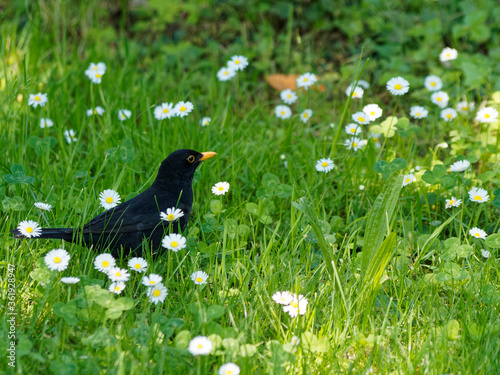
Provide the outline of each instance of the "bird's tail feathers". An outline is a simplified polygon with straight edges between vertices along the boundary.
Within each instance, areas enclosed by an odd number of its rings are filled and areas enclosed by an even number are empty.
[[[61,239],[69,241],[73,240],[73,228],[42,228],[42,233],[38,236],[32,238],[44,238]],[[14,229],[10,231],[13,233],[14,238],[28,238],[17,229]]]

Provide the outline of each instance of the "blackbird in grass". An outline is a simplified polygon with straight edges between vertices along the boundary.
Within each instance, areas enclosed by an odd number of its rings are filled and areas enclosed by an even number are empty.
[[[164,212],[169,208],[177,208],[183,211],[183,216],[177,221],[172,224],[173,232],[183,231],[187,225],[191,211],[193,201],[192,180],[197,166],[203,161],[216,155],[216,152],[199,152],[187,149],[181,149],[172,153],[162,162],[157,177],[149,188],[132,199],[106,211],[91,220],[81,228],[43,228],[41,234],[38,238],[46,238],[61,239],[76,243],[83,242],[86,246],[102,249],[110,249],[115,256],[119,256],[122,250],[124,254],[138,251],[145,239],[149,241],[153,249],[158,249],[170,222],[160,219],[160,212]],[[17,228],[11,231],[15,238],[26,238]]]

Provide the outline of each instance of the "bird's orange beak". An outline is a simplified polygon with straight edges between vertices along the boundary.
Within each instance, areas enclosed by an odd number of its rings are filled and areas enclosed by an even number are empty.
[[[217,153],[215,152],[209,151],[207,152],[202,152],[202,156],[203,155],[201,159],[199,160],[202,161],[203,161],[217,155]]]

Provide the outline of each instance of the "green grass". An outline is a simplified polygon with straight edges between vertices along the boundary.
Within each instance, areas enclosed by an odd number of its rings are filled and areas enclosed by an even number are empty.
[[[333,82],[324,74],[325,91],[298,91],[299,100],[291,106],[294,116],[288,120],[277,119],[272,111],[280,102],[278,93],[266,86],[260,45],[233,44],[226,50],[203,49],[205,58],[185,60],[174,54],[179,44],[164,44],[173,50],[171,56],[122,32],[105,29],[102,35],[89,19],[72,17],[70,7],[62,6],[52,14],[38,4],[25,15],[18,12],[0,26],[2,38],[1,101],[1,170],[0,275],[3,289],[7,287],[8,264],[15,265],[16,299],[16,368],[9,367],[7,356],[1,355],[0,364],[9,373],[215,374],[223,362],[236,362],[244,374],[318,373],[493,374],[500,368],[499,215],[499,149],[498,123],[479,125],[474,121],[475,111],[445,124],[422,84],[426,73],[408,73],[410,92],[396,100],[384,88],[387,77],[407,74],[396,69],[382,70],[380,61],[369,61],[361,77],[359,55]],[[164,157],[180,147],[219,153],[199,166],[193,185],[195,200],[187,233],[188,247],[177,253],[165,251],[154,258],[148,248],[142,253],[149,265],[147,273],[161,274],[169,293],[163,304],[150,304],[138,273],[134,273],[119,297],[108,293],[109,278],[94,269],[95,250],[55,240],[14,240],[9,233],[21,220],[36,220],[43,227],[78,227],[101,212],[97,196],[105,189],[116,189],[125,201],[150,186]],[[343,144],[347,137],[338,123],[370,103],[378,103],[385,111],[380,121],[393,114],[399,118],[393,137],[381,138],[382,149],[370,141],[361,151],[347,151]],[[434,60],[432,73],[441,76],[453,107],[465,94],[470,100],[500,109],[492,84],[478,90],[463,84],[459,61],[448,69],[437,61],[442,46],[428,46]],[[305,315],[292,318],[270,297],[279,290],[302,294],[310,301]],[[185,118],[157,121],[153,115],[154,105],[183,100],[194,102],[194,111]],[[231,82],[218,82],[215,73],[235,52],[251,57],[249,67]],[[61,273],[50,272],[42,262],[46,252],[63,246],[71,255],[70,267]],[[218,346],[209,356],[193,357],[186,348],[191,337],[208,335]],[[345,87],[359,77],[372,83],[361,100],[346,101]],[[92,85],[84,74],[90,62],[104,61],[108,68],[101,85]],[[1,305],[0,347],[4,354],[9,346],[7,306]],[[479,205],[469,201],[467,191],[479,185],[490,193],[490,201]],[[40,91],[49,94],[48,106],[33,109],[27,105],[28,95]],[[427,106],[429,119],[406,123],[411,105]],[[442,169],[463,156],[473,163],[463,175]],[[316,172],[316,160],[331,156],[336,168],[328,174]],[[189,275],[200,269],[210,274],[208,285],[194,285]],[[232,185],[227,195],[215,198],[210,188],[221,180]],[[467,231],[475,225],[488,233],[487,241],[473,239]],[[464,199],[460,208],[444,209],[445,200],[453,196]],[[116,114],[121,107],[131,109],[133,118],[120,123]],[[401,188],[401,175],[414,172],[418,181]],[[80,276],[81,282],[70,287],[59,281],[62,276]],[[289,22],[281,49],[293,51]],[[99,105],[106,110],[103,116],[86,117],[86,110]],[[62,133],[72,127],[79,141],[68,145]],[[308,107],[315,113],[305,126],[297,116]],[[42,212],[32,205],[39,200],[53,205],[52,212]],[[41,130],[38,126],[41,117],[51,117],[55,126]],[[78,39],[67,25],[76,22],[82,35]],[[200,120],[207,115],[213,119],[208,127],[200,127]],[[316,53],[310,43],[305,61]],[[300,338],[299,346],[290,345],[293,335]],[[363,127],[362,138],[368,137],[370,125]],[[491,258],[483,258],[481,249],[490,250]],[[124,268],[128,258],[117,261]]]

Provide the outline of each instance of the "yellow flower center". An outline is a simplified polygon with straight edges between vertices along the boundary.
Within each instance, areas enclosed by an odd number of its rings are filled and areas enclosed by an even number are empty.
[[[328,163],[327,162],[323,162],[321,165],[323,166],[321,167],[327,167],[328,165]]]
[[[450,200],[449,203],[451,205],[455,203],[455,200]]]
[[[33,232],[33,228],[31,227],[27,227],[26,230],[26,232],[31,233]]]
[[[431,86],[436,86],[436,83],[435,82],[431,82]]]
[[[420,113],[416,113],[416,116],[420,116]]]
[[[445,116],[449,119],[452,117],[451,114],[448,114]]]
[[[306,114],[305,112],[303,115],[304,118],[307,118],[308,116],[307,112]]]
[[[204,280],[200,277],[197,277],[196,280],[197,282],[201,282]]]
[[[375,115],[375,112],[374,113],[373,111],[369,113],[373,116]]]
[[[356,129],[354,128],[352,128],[351,131],[353,133],[355,133]]]
[[[305,78],[304,77],[303,82],[307,82],[307,80],[309,79]]]
[[[235,64],[239,64],[241,62],[239,60],[235,60]]]
[[[353,92],[352,96],[354,96],[352,97],[356,96],[356,92]]]
[[[223,191],[224,189],[224,187],[223,186],[219,186],[218,189],[219,191]]]
[[[489,114],[485,114],[484,118],[485,117],[486,118],[490,118],[490,115]]]
[[[35,101],[40,101],[41,97],[40,99],[40,96],[36,95],[35,97]]]
[[[115,275],[118,277],[121,277],[122,276],[121,272],[118,271],[118,273],[117,271]]]
[[[292,301],[290,304],[292,307],[297,308],[299,307],[299,303],[296,301]]]
[[[395,87],[396,90],[398,90],[402,89],[402,85],[398,84],[396,84]]]
[[[373,139],[374,142],[378,142],[379,141],[378,138],[373,138]]]
[[[448,52],[446,55],[446,57],[450,57],[451,56]]]
[[[161,293],[161,291],[159,290],[155,290],[153,293],[153,294],[155,297],[159,297]]]
[[[96,78],[101,78],[102,77],[101,74],[97,73],[96,76]]]
[[[108,197],[107,196],[106,201],[108,204],[113,203],[113,198],[112,197]]]
[[[443,98],[439,97],[438,96],[437,101],[442,101],[442,99]]]
[[[109,266],[109,262],[107,261],[103,261],[102,264],[103,267],[108,267]]]
[[[357,143],[355,142],[352,143],[353,147],[357,147]]]
[[[123,114],[121,114],[121,117],[123,118],[127,117]]]
[[[168,113],[169,112],[168,108],[164,108],[163,111],[163,113]]]
[[[96,65],[94,68],[94,70],[97,70],[98,69]]]
[[[184,106],[183,105],[180,109],[180,111],[184,112],[185,110],[186,112],[186,107]]]
[[[466,106],[462,107],[463,112],[464,111],[467,111],[469,109],[467,108],[469,107]]]
[[[474,200],[477,201],[481,201],[482,199],[482,197],[478,195],[474,197]]]
[[[167,220],[172,221],[176,218],[175,217],[173,214],[168,214],[167,219]]]
[[[281,115],[285,115],[285,112],[283,111],[281,111]]]
[[[116,286],[114,290],[116,291],[120,291],[120,287]]]
[[[412,179],[408,178],[405,180],[405,183],[409,183],[411,180]]]
[[[289,98],[291,98],[291,95],[289,94],[286,96]]]
[[[198,344],[198,348],[201,349],[203,348],[203,344]]]
[[[227,69],[225,72],[224,70],[224,74],[227,75],[228,73]]]
[[[178,246],[178,242],[176,241],[172,241],[171,244],[171,246],[175,248],[176,247]]]
[[[358,121],[363,122],[366,120],[362,117],[358,117]]]
[[[97,113],[95,109],[93,110],[93,114],[96,114]]]
[[[478,233],[474,233],[474,236],[479,237],[480,237],[480,234]]]
[[[136,269],[140,269],[141,267],[141,266],[138,262],[135,266]]]
[[[58,263],[57,264],[61,262],[63,260],[59,257],[55,257],[54,259],[54,263]]]

